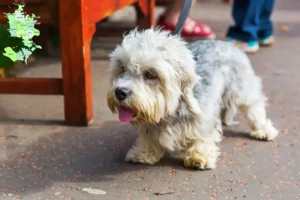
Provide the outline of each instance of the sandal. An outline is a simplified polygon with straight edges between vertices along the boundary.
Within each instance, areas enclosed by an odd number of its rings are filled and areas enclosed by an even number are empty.
[[[216,37],[214,33],[212,31],[208,26],[203,24],[199,24],[192,20],[193,19],[188,18],[185,23],[182,30],[181,35],[183,37],[193,38],[204,39],[215,39]],[[172,32],[172,33],[175,31],[176,27],[176,25],[166,22],[165,16],[160,16],[157,25],[160,26],[166,30],[168,30]]]

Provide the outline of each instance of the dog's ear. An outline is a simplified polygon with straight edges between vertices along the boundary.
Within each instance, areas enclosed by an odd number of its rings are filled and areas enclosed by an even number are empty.
[[[179,77],[182,92],[186,92],[187,89],[192,88],[194,87],[196,83],[200,80],[200,78],[195,72],[195,71],[190,68],[183,68],[180,70]]]
[[[174,61],[168,61],[171,65],[175,66],[174,68],[176,69],[177,75],[178,84],[181,89],[181,101],[183,101],[186,105],[186,107],[191,115],[195,118],[193,119],[200,120],[202,117],[202,112],[193,94],[193,89],[195,85],[201,78],[201,77],[196,74],[194,66],[193,67],[194,62],[190,62],[183,63],[176,61],[172,60]],[[187,63],[191,64],[191,66],[187,66]]]
[[[177,75],[176,79],[180,82],[178,83],[180,86],[182,91],[183,91],[189,88],[193,88],[195,85],[200,79],[200,78],[195,72],[195,68],[192,66],[187,66],[186,63],[182,63],[178,61],[174,60],[168,60],[167,58],[167,62],[173,66],[176,71]],[[194,65],[194,62],[192,62],[191,65]]]
[[[195,98],[193,93],[193,89],[195,85],[200,79],[200,77],[193,71],[185,70],[185,68],[181,74],[181,83],[182,97],[181,97],[183,102],[187,105],[187,109],[188,109],[191,115],[193,115],[194,118],[200,120],[202,115],[202,112]]]

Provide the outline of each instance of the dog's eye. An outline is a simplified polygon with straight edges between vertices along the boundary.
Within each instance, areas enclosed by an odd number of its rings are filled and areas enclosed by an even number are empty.
[[[123,67],[120,67],[122,73],[126,71],[126,68],[122,66]]]
[[[146,71],[144,74],[144,78],[149,80],[153,80],[157,78],[157,77],[154,73],[149,70],[150,71]]]

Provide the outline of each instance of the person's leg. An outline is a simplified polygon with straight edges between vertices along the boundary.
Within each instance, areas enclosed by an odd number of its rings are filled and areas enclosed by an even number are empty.
[[[227,33],[227,37],[229,37],[245,42],[250,42],[257,41],[257,34],[259,27],[259,17],[263,7],[265,0],[234,0],[232,14],[233,18],[235,22],[235,25],[230,27]]]
[[[174,31],[179,17],[184,4],[185,0],[173,0],[167,8],[164,13],[159,19],[157,24],[172,32]],[[203,24],[196,23],[195,21],[190,18],[188,18],[185,23],[183,28],[181,34],[184,37],[188,37],[207,38],[211,38],[211,39],[215,38],[215,34],[212,31],[207,25]],[[196,2],[196,0],[192,0],[192,7]]]
[[[271,20],[271,15],[274,7],[275,1],[276,0],[265,0],[264,5],[262,11],[260,15],[260,21],[258,33],[258,37],[261,41],[260,42],[265,45],[269,45],[273,44],[274,40],[273,35],[273,28]]]
[[[176,24],[178,20],[179,16],[184,4],[185,0],[173,0],[170,4],[166,9],[164,15],[166,18],[166,22],[173,24]],[[196,1],[197,0],[192,0],[192,7],[193,7]]]

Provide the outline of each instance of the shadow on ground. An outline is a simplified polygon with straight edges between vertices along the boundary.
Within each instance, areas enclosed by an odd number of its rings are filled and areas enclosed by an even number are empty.
[[[5,191],[10,192],[33,190],[37,190],[48,186],[55,182],[68,181],[66,182],[95,181],[100,181],[107,180],[107,176],[122,172],[128,170],[137,170],[144,166],[124,164],[123,159],[126,152],[133,142],[135,137],[133,129],[117,122],[108,122],[98,128],[71,128],[64,132],[59,132],[51,134],[45,137],[42,137],[35,141],[23,151],[9,158],[8,161],[2,163],[1,174],[0,188]],[[11,142],[7,141],[7,149],[16,148]],[[8,136],[5,140],[18,140],[18,137]]]
[[[63,182],[99,182],[113,180],[112,176],[118,174],[142,170],[153,167],[148,165],[130,164],[124,163],[124,158],[127,151],[134,142],[136,136],[135,131],[130,125],[124,124],[114,121],[109,121],[97,127],[87,128],[70,128],[66,131],[62,132],[57,132],[38,139],[32,143],[15,155],[7,155],[7,161],[2,162],[0,169],[1,173],[0,188],[2,193],[31,192],[39,191],[50,186],[54,183]],[[8,135],[5,139],[7,145],[3,148],[7,150],[18,148],[22,143],[18,137],[13,135]],[[171,166],[175,169],[186,170],[190,170],[183,167],[181,161],[165,158],[156,165],[161,166]],[[237,137],[248,138],[247,134],[243,134],[226,131],[224,137]]]

